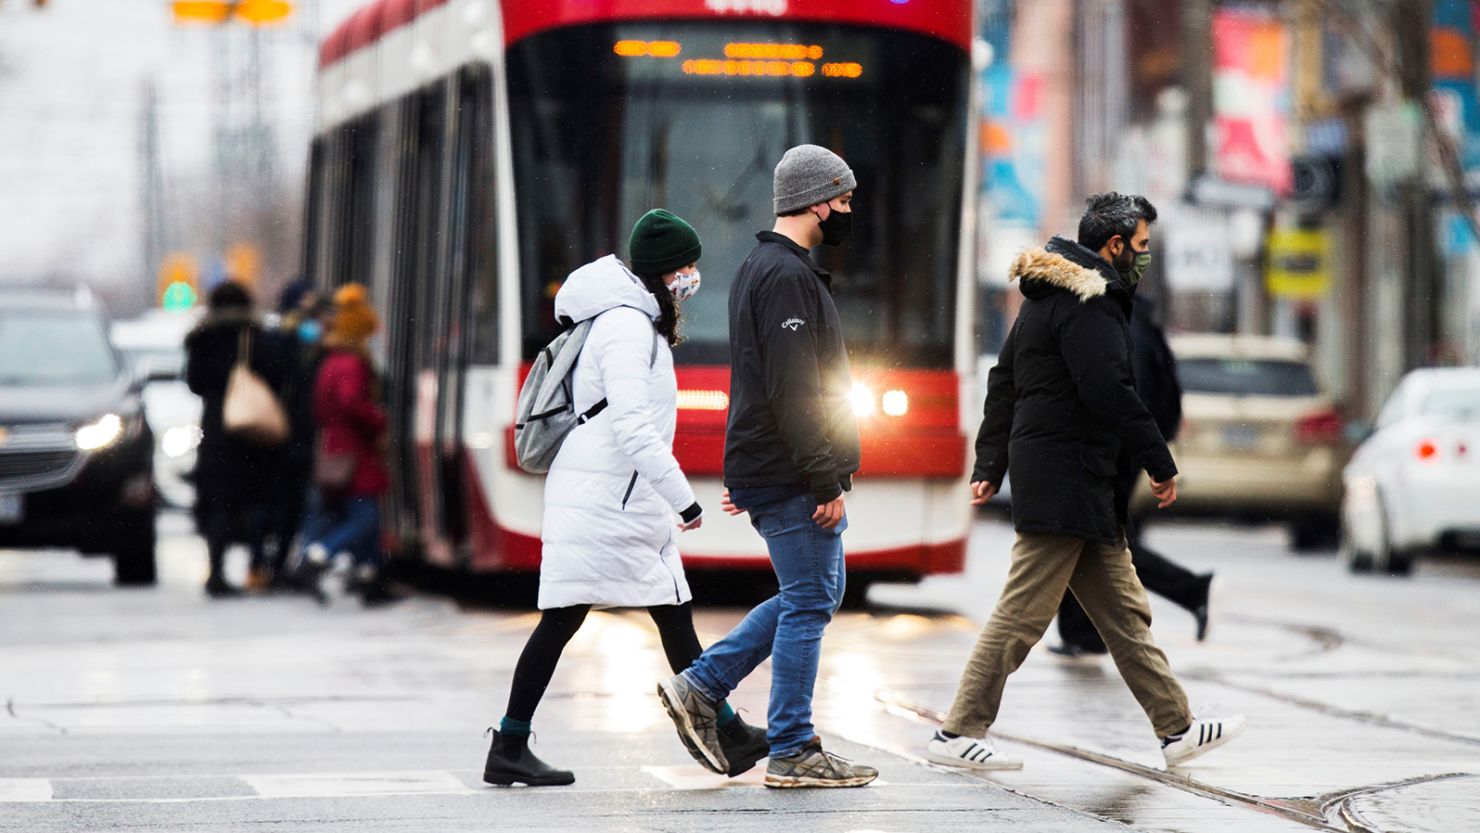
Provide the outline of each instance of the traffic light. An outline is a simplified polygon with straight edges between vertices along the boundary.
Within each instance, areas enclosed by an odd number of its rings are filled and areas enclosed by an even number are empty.
[[[195,260],[190,255],[178,252],[172,252],[165,257],[161,263],[158,276],[157,293],[162,310],[178,312],[192,308],[198,302],[198,267]]]
[[[173,312],[181,312],[192,308],[197,303],[197,296],[194,288],[187,282],[180,281],[169,284],[162,295],[161,308],[166,311]]]

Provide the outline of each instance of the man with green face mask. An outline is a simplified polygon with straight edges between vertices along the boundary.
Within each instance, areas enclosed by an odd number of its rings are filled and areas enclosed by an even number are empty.
[[[1184,692],[1150,633],[1150,608],[1127,545],[1129,484],[1145,472],[1161,509],[1177,501],[1177,469],[1156,421],[1137,393],[1131,354],[1130,316],[1135,287],[1150,260],[1150,225],[1157,213],[1144,197],[1111,192],[1089,198],[1074,241],[1055,236],[1046,247],[1019,253],[1009,275],[1019,281],[1025,300],[990,376],[971,484],[971,503],[985,504],[1011,472],[1012,514],[1017,535],[1005,588],[968,661],[948,716],[925,748],[933,763],[972,769],[1014,769],[1023,764],[997,751],[986,733],[997,717],[1005,682],[1044,635],[1067,588],[1082,605],[1157,734],[1168,766],[1177,766],[1234,738],[1246,725],[1242,715],[1223,719],[1192,715]]]

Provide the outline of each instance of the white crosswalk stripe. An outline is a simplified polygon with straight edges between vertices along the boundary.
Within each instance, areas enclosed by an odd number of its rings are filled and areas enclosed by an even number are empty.
[[[334,797],[372,795],[439,793],[444,794],[463,794],[476,792],[452,774],[444,771],[364,772],[251,775],[242,777],[260,796],[271,798]]]
[[[50,780],[42,778],[0,778],[0,803],[13,802],[31,802],[50,801],[53,796],[53,789]]]

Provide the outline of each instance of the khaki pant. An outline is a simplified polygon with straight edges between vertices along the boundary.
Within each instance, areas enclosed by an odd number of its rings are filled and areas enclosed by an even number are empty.
[[[1134,568],[1123,538],[1116,546],[1066,536],[1020,533],[1014,546],[1008,581],[991,617],[975,645],[943,729],[969,737],[982,737],[996,719],[1006,678],[1017,669],[1047,629],[1068,586],[1102,636],[1120,673],[1161,737],[1183,731],[1192,721],[1185,693],[1171,673],[1164,653],[1154,644],[1149,629],[1151,618],[1148,600]]]

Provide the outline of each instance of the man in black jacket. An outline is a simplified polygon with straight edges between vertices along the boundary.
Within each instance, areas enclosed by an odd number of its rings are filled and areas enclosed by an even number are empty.
[[[1176,467],[1155,422],[1135,391],[1128,320],[1134,287],[1150,262],[1150,224],[1157,214],[1143,197],[1106,193],[1089,198],[1076,242],[1056,237],[1044,248],[1021,253],[1011,267],[1026,299],[990,377],[971,488],[974,504],[985,504],[1011,469],[1013,518],[1018,533],[1007,583],[965,669],[950,713],[926,750],[935,763],[978,769],[1018,768],[1022,763],[1003,757],[985,737],[998,712],[1004,683],[1048,628],[1066,587],[1072,591],[1106,641],[1116,665],[1158,733],[1168,766],[1178,765],[1231,739],[1244,727],[1244,718],[1195,719],[1164,655],[1151,639],[1149,606],[1124,540],[1128,503],[1127,474],[1145,470],[1162,509],[1176,501]]]
[[[1181,388],[1176,372],[1176,363],[1163,331],[1156,318],[1155,302],[1139,292],[1134,297],[1130,322],[1133,367],[1137,393],[1153,416],[1162,435],[1169,443],[1175,439],[1181,420]],[[1205,638],[1209,613],[1209,590],[1213,574],[1197,575],[1145,545],[1142,535],[1144,518],[1132,515],[1127,521],[1125,531],[1136,573],[1146,589],[1171,601],[1193,614],[1196,621],[1196,637],[1200,642]],[[1065,656],[1102,655],[1109,651],[1089,618],[1070,592],[1066,591],[1059,608],[1057,625],[1062,644],[1049,650]],[[1133,494],[1139,474],[1134,469],[1123,473],[1117,488]]]
[[[859,437],[849,399],[852,381],[838,313],[830,294],[831,276],[812,261],[808,250],[820,244],[839,245],[849,236],[855,176],[842,159],[820,146],[804,145],[788,150],[774,172],[775,228],[757,235],[758,243],[740,268],[730,293],[731,385],[724,466],[725,510],[732,514],[749,513],[753,527],[765,538],[780,587],[779,594],[755,608],[729,635],[713,645],[683,673],[659,684],[659,694],[685,745],[697,761],[716,772],[726,771],[718,706],[768,655],[772,661],[772,684],[768,716],[769,761],[767,787],[853,787],[873,782],[877,769],[847,761],[824,751],[810,719],[823,631],[843,599],[845,574],[841,535],[847,526],[844,495],[859,464]]]

